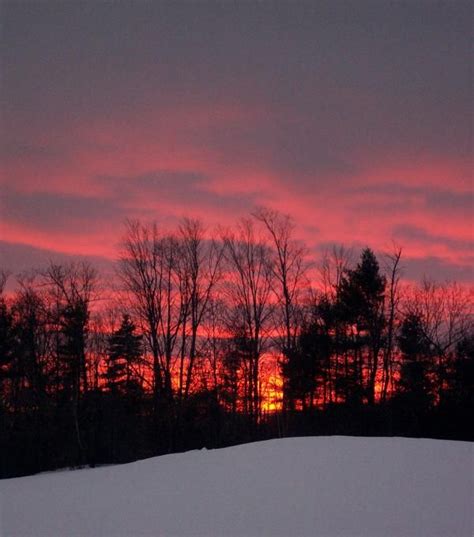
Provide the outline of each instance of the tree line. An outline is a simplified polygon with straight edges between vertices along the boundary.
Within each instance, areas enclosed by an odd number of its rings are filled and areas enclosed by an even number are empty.
[[[50,264],[47,268],[16,276],[14,292],[6,292],[7,274],[0,277],[0,474],[5,477],[64,467],[120,462],[202,446],[213,447],[278,436],[305,434],[344,434],[428,436],[473,440],[469,425],[472,418],[474,385],[474,339],[471,290],[453,283],[441,284],[426,280],[415,286],[402,282],[403,253],[399,247],[379,258],[367,247],[357,257],[342,247],[335,247],[314,261],[306,245],[296,239],[294,224],[289,217],[263,207],[231,229],[219,229],[211,234],[199,220],[184,219],[172,233],[139,221],[127,221],[113,278],[104,279],[90,263]]]

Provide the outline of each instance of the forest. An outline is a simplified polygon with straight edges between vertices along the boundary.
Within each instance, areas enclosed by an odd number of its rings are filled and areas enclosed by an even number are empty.
[[[23,274],[0,274],[0,477],[11,477],[60,468],[118,463],[197,448],[212,448],[271,438],[314,435],[406,436],[473,440],[474,338],[472,288],[452,282],[436,282],[427,278],[415,284],[403,278],[403,249],[398,246],[377,255],[368,247],[357,253],[337,245],[318,255],[297,238],[292,218],[262,207],[230,228],[209,229],[202,221],[185,218],[171,231],[152,223],[126,221],[112,274],[102,274],[88,262],[55,263]]]

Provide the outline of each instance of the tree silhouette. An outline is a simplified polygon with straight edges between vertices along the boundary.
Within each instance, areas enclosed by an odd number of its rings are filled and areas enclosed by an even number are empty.
[[[361,258],[355,269],[346,271],[341,280],[338,291],[339,310],[351,333],[356,373],[362,386],[364,381],[363,374],[364,367],[369,371],[365,383],[365,392],[369,404],[373,405],[375,401],[375,389],[380,353],[383,346],[384,329],[386,324],[384,313],[384,306],[386,279],[380,272],[379,264],[372,250],[367,248],[361,253]],[[364,348],[366,352],[364,357]]]
[[[120,327],[111,335],[109,342],[107,365],[107,369],[105,375],[108,389],[114,393],[120,393],[130,395],[133,379],[133,368],[139,360],[142,354],[142,336],[136,333],[136,327],[128,314],[124,314],[122,320]]]
[[[273,211],[260,209],[250,219],[242,220],[235,230],[219,231],[219,241],[198,221],[183,219],[177,231],[158,231],[158,227],[129,221],[117,275],[120,287],[112,299],[99,298],[98,274],[88,263],[52,264],[45,270],[18,276],[14,292],[5,293],[5,275],[0,272],[0,475],[11,476],[67,466],[128,461],[183,449],[220,446],[290,434],[397,434],[471,440],[474,384],[474,338],[471,290],[454,283],[439,284],[426,280],[418,285],[399,285],[400,248],[384,258],[383,269],[371,249],[363,250],[357,263],[342,246],[324,257],[318,279],[309,282],[308,250],[294,238],[292,220]]]
[[[420,317],[413,314],[410,314],[403,320],[398,338],[399,347],[402,355],[402,363],[400,372],[399,387],[399,396],[402,400],[405,407],[415,414],[426,411],[432,402],[432,383],[429,378],[430,368],[430,345],[425,335]]]

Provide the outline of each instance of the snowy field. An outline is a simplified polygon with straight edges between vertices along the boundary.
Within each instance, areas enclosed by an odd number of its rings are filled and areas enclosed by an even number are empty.
[[[293,537],[300,536],[449,537],[473,535],[473,443],[390,438],[317,437],[275,440],[210,451],[203,450],[160,457],[125,465],[84,470],[60,472],[0,481],[0,534],[4,537],[22,536],[63,537],[90,536],[104,537],[177,536],[245,536]]]

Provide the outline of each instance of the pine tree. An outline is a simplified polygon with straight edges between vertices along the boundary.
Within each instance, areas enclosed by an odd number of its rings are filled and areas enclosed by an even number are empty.
[[[122,320],[120,327],[110,336],[107,367],[105,375],[107,385],[110,391],[130,394],[133,383],[133,366],[138,361],[142,354],[142,336],[135,333],[136,329],[128,314],[124,314]]]
[[[379,355],[383,345],[384,329],[386,325],[386,320],[384,314],[384,304],[386,281],[385,277],[380,273],[379,263],[371,249],[367,248],[361,253],[361,258],[355,269],[346,271],[341,280],[338,290],[338,306],[342,321],[348,326],[346,332],[351,348],[355,381],[360,383],[359,388],[365,387],[368,404],[375,404],[375,389],[379,360]],[[364,367],[368,371],[365,378],[363,372]]]
[[[474,409],[474,333],[468,334],[457,344],[452,382],[451,383],[453,395],[453,399],[462,407],[469,410],[472,413]]]
[[[0,296],[0,381],[7,376],[7,370],[13,359],[15,342],[13,322],[13,316],[4,299]]]
[[[429,378],[430,354],[430,345],[424,333],[421,318],[415,314],[409,314],[403,320],[398,338],[398,343],[402,356],[402,363],[400,373],[399,386],[400,398],[402,398],[407,407],[415,412],[426,410],[432,400],[431,382]]]
[[[77,450],[75,454],[71,453],[70,463],[75,464],[84,464],[86,456],[87,448],[84,437],[82,404],[84,395],[88,390],[88,385],[86,355],[86,344],[88,332],[89,311],[87,302],[78,298],[73,302],[69,303],[59,309],[58,314],[59,327],[58,356],[58,362],[61,368],[61,377],[64,400],[70,408],[70,415],[72,428]]]

